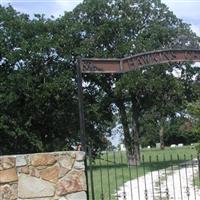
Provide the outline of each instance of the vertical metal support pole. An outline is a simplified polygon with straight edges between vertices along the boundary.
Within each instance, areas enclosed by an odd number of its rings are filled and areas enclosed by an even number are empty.
[[[198,165],[198,173],[199,185],[200,183],[200,156],[199,151],[197,155]]]
[[[92,162],[92,156],[91,149],[89,146],[88,150],[89,156],[89,163],[90,175],[90,179],[91,191],[90,192],[92,200],[95,200],[94,189],[93,173]]]
[[[83,102],[83,96],[82,79],[82,75],[80,65],[80,59],[78,59],[77,62],[76,66],[77,70],[77,76],[78,94],[79,111],[80,125],[80,134],[81,146],[81,150],[85,152],[86,153],[86,157],[84,162],[85,164],[85,172],[87,187],[87,200],[89,200],[89,186],[87,168],[87,151],[86,142],[85,125],[84,111]]]
[[[77,76],[78,92],[78,96],[79,110],[80,126],[80,136],[82,148],[82,150],[86,152],[86,142],[85,125],[84,111],[83,102],[83,96],[82,79],[82,75],[80,67],[80,59],[78,59],[77,62]]]

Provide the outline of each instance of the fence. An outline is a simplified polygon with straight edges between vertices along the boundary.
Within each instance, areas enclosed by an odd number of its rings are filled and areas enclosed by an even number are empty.
[[[89,156],[87,161],[88,171],[89,199],[92,200],[166,200],[170,199],[175,200],[196,200],[200,199],[200,187],[199,154],[198,156],[193,148],[182,148],[181,149],[175,150],[169,149],[164,151],[150,150],[152,151],[147,150],[142,152],[140,165],[132,166],[128,165],[128,162],[126,152],[118,151],[108,152],[104,152],[94,160]]]

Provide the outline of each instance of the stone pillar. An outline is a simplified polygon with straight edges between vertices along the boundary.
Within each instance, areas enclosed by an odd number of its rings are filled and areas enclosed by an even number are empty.
[[[6,156],[0,157],[0,200],[86,200],[86,188],[85,168],[84,164],[85,152],[61,152],[47,153],[33,154],[10,156]]]

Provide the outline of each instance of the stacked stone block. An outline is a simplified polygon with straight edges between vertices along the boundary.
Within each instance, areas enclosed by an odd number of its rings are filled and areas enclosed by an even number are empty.
[[[85,172],[84,159],[85,153],[80,151],[78,152],[65,152],[45,153],[24,155],[10,156],[6,156],[0,157],[0,200],[86,200],[86,185]]]

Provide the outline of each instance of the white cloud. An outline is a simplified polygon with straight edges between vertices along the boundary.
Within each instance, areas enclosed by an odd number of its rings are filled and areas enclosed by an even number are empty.
[[[61,7],[62,8],[64,8],[69,11],[71,10],[77,5],[83,1],[81,0],[55,0],[55,3]]]
[[[198,36],[200,36],[200,25],[198,25],[193,24],[192,23],[191,28]]]
[[[174,12],[175,15],[179,18],[183,19],[184,22],[191,24],[191,28],[199,37],[200,35],[200,20],[199,22],[200,16],[200,11],[199,13],[200,7],[200,0],[162,0],[162,2],[166,4],[169,8],[170,10]]]
[[[84,0],[53,0],[56,5],[57,9],[55,11],[53,15],[56,17],[60,16],[58,15],[63,15],[65,11],[70,11],[74,9],[77,5],[83,1]]]
[[[194,0],[175,0],[162,0],[162,2],[166,4],[178,17],[183,19],[189,22],[190,24],[193,21],[198,21],[198,20],[200,17],[200,11],[199,13],[200,7],[200,1]]]

